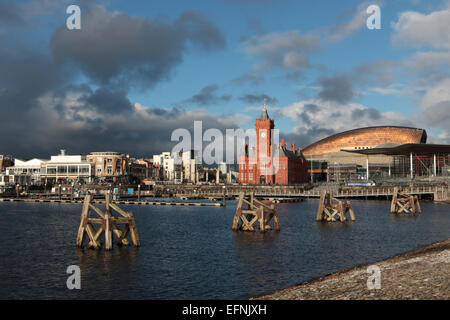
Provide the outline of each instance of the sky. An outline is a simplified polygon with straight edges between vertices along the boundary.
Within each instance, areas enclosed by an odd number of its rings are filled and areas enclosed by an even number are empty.
[[[429,143],[450,143],[450,1],[398,0],[394,1],[206,0],[202,1],[94,0],[71,1],[59,0],[0,0],[0,153],[20,158],[49,158],[63,148],[70,154],[85,154],[95,151],[118,151],[138,157],[147,157],[172,149],[171,133],[178,128],[192,129],[195,121],[202,121],[203,129],[216,128],[222,131],[232,128],[253,128],[255,119],[260,116],[265,98],[270,118],[274,118],[281,137],[303,148],[316,141],[332,134],[360,127],[386,125],[408,126],[427,129]],[[81,29],[68,30],[66,8],[73,3],[81,8]],[[366,11],[371,4],[379,6],[381,14],[381,29],[369,29],[366,22],[370,15]]]

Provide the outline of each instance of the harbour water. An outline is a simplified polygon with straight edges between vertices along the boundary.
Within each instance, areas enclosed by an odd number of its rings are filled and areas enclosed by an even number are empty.
[[[394,216],[389,213],[390,201],[352,201],[357,222],[319,223],[315,221],[318,200],[308,200],[301,203],[277,204],[281,228],[280,232],[258,233],[236,233],[231,230],[236,201],[228,201],[226,207],[120,206],[134,213],[141,242],[141,248],[115,248],[111,252],[76,249],[75,244],[82,204],[32,203],[0,203],[0,299],[242,299],[265,294],[344,269],[375,262],[394,255],[419,248],[434,242],[450,238],[450,205],[421,202],[423,213],[419,216]],[[68,290],[66,286],[67,275],[66,270],[69,265],[79,265],[81,270],[81,290]]]

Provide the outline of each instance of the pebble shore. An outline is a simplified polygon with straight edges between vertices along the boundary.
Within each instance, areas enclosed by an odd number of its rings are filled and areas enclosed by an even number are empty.
[[[268,295],[252,298],[252,300],[364,300],[368,299],[373,300],[377,299],[388,300],[411,300],[415,299],[432,300],[450,300],[450,239],[443,241],[432,244],[424,248],[403,254],[372,264],[343,271],[294,286]],[[367,282],[372,273],[367,273],[367,268],[374,265],[379,266],[381,273],[381,289],[368,289]]]

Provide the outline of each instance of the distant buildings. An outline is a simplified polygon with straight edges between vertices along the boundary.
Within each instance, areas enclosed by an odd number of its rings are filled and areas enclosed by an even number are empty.
[[[177,183],[185,183],[183,182],[195,183],[199,182],[202,171],[202,162],[197,151],[193,150],[190,150],[178,153],[164,152],[161,154],[153,156],[153,165],[158,167],[160,171],[159,175],[154,175],[162,177],[160,180]]]
[[[86,156],[82,155],[68,155],[65,150],[61,150],[60,154],[51,156],[50,160],[38,159],[25,160],[2,157],[2,165],[6,166],[0,175],[0,186],[17,185],[51,185],[59,183],[112,183],[117,184],[121,183],[125,184],[130,183],[149,183],[159,179],[155,170],[152,159],[136,159],[122,153],[109,151],[105,152],[93,152]]]
[[[292,144],[292,150],[288,150],[283,139],[280,146],[274,145],[272,140],[272,129],[274,129],[274,120],[269,117],[265,105],[260,118],[256,120],[255,124],[256,128],[256,149],[246,146],[245,155],[239,159],[239,182],[251,184],[298,184],[308,182],[307,171],[307,163],[300,149],[295,149],[295,144]]]

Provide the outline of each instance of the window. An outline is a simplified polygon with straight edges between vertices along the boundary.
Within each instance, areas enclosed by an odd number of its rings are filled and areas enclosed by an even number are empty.
[[[104,160],[103,159],[102,157],[97,157],[97,162],[100,163]]]
[[[112,162],[112,158],[108,158],[107,161],[107,163],[111,163]]]
[[[102,166],[97,166],[96,172],[97,174],[101,174],[102,172]]]
[[[80,166],[79,169],[80,174],[88,174],[89,172],[89,166]]]
[[[112,175],[113,173],[113,171],[112,166],[107,166],[107,173],[108,175]]]
[[[58,166],[57,169],[58,174],[67,174],[67,166]]]
[[[47,174],[51,174],[52,175],[56,174],[56,167],[47,167]]]
[[[69,166],[69,171],[68,169],[69,174],[77,174],[78,172],[78,167],[73,165],[71,166]]]

